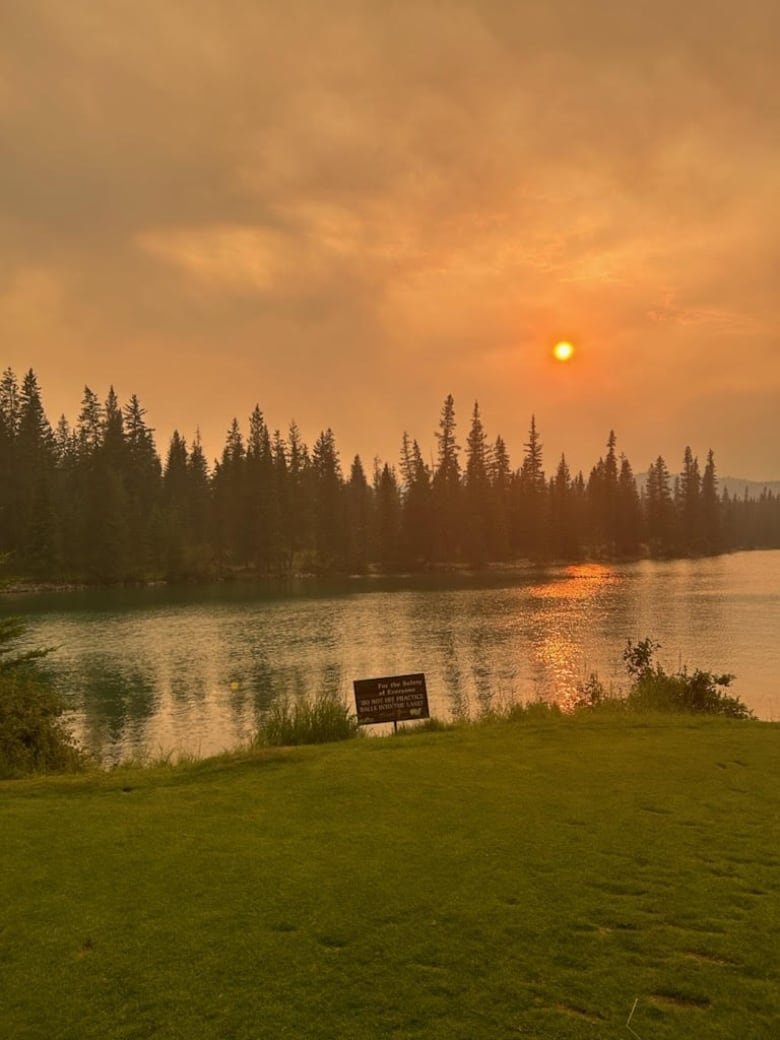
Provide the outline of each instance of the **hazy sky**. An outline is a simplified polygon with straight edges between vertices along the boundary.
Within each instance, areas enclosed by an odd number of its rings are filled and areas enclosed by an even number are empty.
[[[189,439],[199,424],[210,458],[220,452],[228,424],[259,403],[272,430],[296,419],[307,442],[332,425],[346,470],[354,453],[396,461],[404,428],[430,453],[443,398],[453,392],[462,444],[476,398],[490,438],[501,432],[517,466],[531,413],[535,412],[549,472],[563,449],[573,468],[589,468],[603,451],[610,426],[637,471],[660,452],[677,472],[686,443],[701,457],[713,447],[721,475],[780,478],[780,90],[780,4],[775,0],[539,0],[448,2],[373,0],[0,0],[0,366],[38,372],[49,417],[76,417],[85,383],[103,396],[112,382],[122,400],[137,392],[164,452],[174,426]],[[560,337],[572,340],[579,352],[566,366],[552,361],[549,350]]]

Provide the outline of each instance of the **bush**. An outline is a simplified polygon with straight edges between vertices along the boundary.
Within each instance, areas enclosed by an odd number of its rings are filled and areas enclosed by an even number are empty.
[[[0,675],[0,778],[5,779],[22,777],[34,773],[72,771],[83,767],[86,758],[61,720],[64,704],[59,695],[34,675],[24,670]]]
[[[258,734],[257,742],[271,746],[284,746],[323,743],[348,739],[357,735],[357,722],[345,703],[339,697],[329,694],[321,694],[313,700],[298,700],[292,703],[287,699],[277,701],[271,708]]]
[[[627,670],[634,683],[627,696],[627,706],[643,710],[675,711],[721,715],[739,719],[753,718],[753,713],[738,697],[729,695],[725,692],[736,677],[730,674],[719,675],[698,669],[691,673],[684,667],[676,673],[668,674],[660,664],[654,663],[654,655],[661,645],[648,638],[634,645],[630,639],[623,655]]]
[[[25,622],[19,618],[0,619],[0,779],[16,778],[40,772],[72,771],[85,765],[85,755],[77,746],[61,719],[65,706],[63,699],[47,684],[36,668],[36,662],[50,653],[51,649],[37,649],[20,652],[15,649],[14,643],[25,632]]]

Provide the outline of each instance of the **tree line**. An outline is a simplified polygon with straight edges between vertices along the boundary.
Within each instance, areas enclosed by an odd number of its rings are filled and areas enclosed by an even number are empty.
[[[453,396],[446,397],[437,423],[435,458],[426,463],[417,440],[403,433],[397,465],[375,459],[368,474],[358,455],[344,473],[332,429],[322,431],[310,449],[293,422],[286,434],[270,430],[259,407],[254,407],[245,432],[234,418],[220,458],[209,466],[198,434],[189,443],[175,430],[162,460],[141,403],[135,394],[122,406],[112,388],[103,401],[87,386],[75,427],[64,416],[52,427],[45,413],[36,374],[30,369],[20,382],[9,367],[0,379],[0,550],[14,574],[42,580],[111,582],[215,577],[246,569],[261,574],[397,571],[460,563],[476,567],[517,560],[574,560],[715,554],[737,548],[780,547],[780,497],[765,490],[759,498],[733,497],[719,489],[713,452],[709,450],[703,469],[689,446],[684,449],[680,473],[673,475],[661,455],[651,462],[641,489],[612,431],[590,475],[572,474],[563,455],[550,476],[545,472],[541,439],[532,416],[519,468],[513,466],[503,437],[488,438],[477,403],[472,410],[464,447],[459,444]]]

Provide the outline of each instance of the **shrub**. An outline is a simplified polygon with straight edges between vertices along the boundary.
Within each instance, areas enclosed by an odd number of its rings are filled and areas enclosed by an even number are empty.
[[[291,703],[289,699],[282,699],[272,705],[258,734],[257,741],[270,746],[285,746],[322,743],[348,739],[357,735],[357,722],[345,703],[337,696],[330,694],[321,694],[312,700],[297,700]]]
[[[61,697],[37,677],[26,670],[0,675],[0,778],[7,779],[43,772],[73,771],[83,767],[86,758],[60,718],[65,707]]]
[[[627,706],[643,710],[675,711],[721,715],[739,719],[753,718],[753,713],[738,697],[729,695],[725,692],[735,678],[732,674],[718,674],[697,669],[690,673],[685,666],[674,674],[668,674],[660,664],[654,663],[654,655],[661,645],[648,638],[634,645],[630,639],[623,655],[627,670],[634,683],[627,696]]]
[[[61,720],[65,707],[63,699],[46,682],[36,668],[36,662],[50,653],[51,649],[36,649],[20,652],[13,645],[25,631],[25,622],[19,618],[0,619],[0,779],[15,778],[38,772],[72,771],[83,766],[86,758]]]
[[[53,648],[35,649],[22,652],[16,651],[13,645],[26,630],[26,625],[23,619],[18,617],[0,618],[0,676],[31,666],[34,662],[53,652]]]

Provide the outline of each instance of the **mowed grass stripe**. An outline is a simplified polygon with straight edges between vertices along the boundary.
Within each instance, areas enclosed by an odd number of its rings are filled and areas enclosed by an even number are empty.
[[[632,1027],[641,1038],[771,1036],[777,1008],[778,725],[721,720],[622,716],[502,724],[246,756],[172,769],[133,770],[79,778],[0,783],[2,912],[0,923],[0,1035],[22,1040],[139,1038],[397,1038],[603,1037],[620,1035],[636,998]]]

